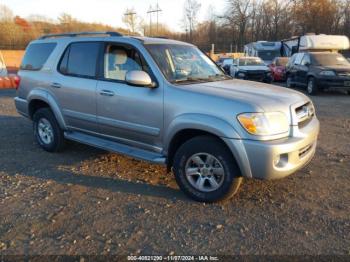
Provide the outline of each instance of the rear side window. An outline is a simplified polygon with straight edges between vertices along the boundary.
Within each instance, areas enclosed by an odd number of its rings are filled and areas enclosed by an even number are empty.
[[[58,69],[62,74],[75,76],[92,78],[96,76],[97,61],[100,48],[100,43],[96,42],[86,42],[82,43],[81,42],[77,43],[71,43],[64,53],[60,63]]]
[[[27,49],[21,65],[20,68],[22,70],[29,70],[33,71],[40,70],[46,62],[48,58],[56,46],[56,43],[35,43],[37,44],[33,44],[29,45]]]

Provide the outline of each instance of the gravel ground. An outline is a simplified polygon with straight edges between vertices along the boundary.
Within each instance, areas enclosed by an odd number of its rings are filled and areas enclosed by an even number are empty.
[[[222,255],[235,254],[263,255],[270,254],[289,255],[350,254],[350,96],[340,93],[325,93],[313,98],[321,124],[321,132],[316,156],[310,165],[285,179],[274,181],[245,180],[235,198],[224,204],[202,204],[191,201],[178,190],[172,175],[167,174],[163,167],[150,164],[75,143],[69,143],[63,153],[51,154],[40,149],[33,140],[31,123],[16,113],[13,101],[15,92],[11,90],[0,90],[0,255],[57,255],[61,254],[76,255],[109,254],[127,255],[132,254],[191,255],[208,254]]]

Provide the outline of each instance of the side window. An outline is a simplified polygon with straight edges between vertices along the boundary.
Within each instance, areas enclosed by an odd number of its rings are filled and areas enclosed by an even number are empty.
[[[96,42],[86,42],[82,43],[81,42],[77,43],[73,43],[69,45],[60,61],[59,70],[63,74],[68,75],[85,77],[92,78],[96,76],[96,70],[97,60],[100,48],[100,43]]]
[[[33,71],[40,70],[46,62],[50,55],[53,51],[56,46],[56,43],[39,43],[35,44],[30,44],[27,49],[24,57],[20,67],[21,70],[28,70]]]
[[[150,74],[150,70],[147,64],[140,54],[135,49],[123,46],[112,45],[108,45],[105,51],[104,58],[104,78],[114,80],[125,81],[125,76],[128,71],[139,70],[144,71]]]
[[[310,58],[311,57],[307,54],[305,54],[302,60],[301,65],[306,65],[311,63]]]
[[[301,64],[302,59],[304,55],[303,53],[298,53],[295,59],[294,64],[299,65]]]

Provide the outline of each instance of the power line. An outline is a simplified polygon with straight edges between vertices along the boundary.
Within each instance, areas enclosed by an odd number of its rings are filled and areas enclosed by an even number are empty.
[[[156,13],[157,17],[157,35],[159,32],[159,12],[163,11],[160,8],[158,3],[157,3],[155,8],[153,9],[151,5],[150,5],[149,9],[147,13],[148,14],[150,15],[150,27],[149,25],[150,29],[149,30],[150,36],[152,36],[152,14],[155,13]]]

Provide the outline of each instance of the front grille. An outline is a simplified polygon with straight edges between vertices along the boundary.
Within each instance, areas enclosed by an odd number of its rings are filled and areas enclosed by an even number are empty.
[[[252,79],[263,79],[264,77],[264,75],[265,71],[257,70],[253,70],[255,71],[247,71],[247,78]]]
[[[303,158],[310,150],[312,148],[312,144],[309,145],[299,150],[299,158]]]
[[[350,72],[337,72],[338,77],[339,76],[346,77],[350,77]]]
[[[311,102],[309,102],[305,104],[296,108],[295,111],[299,128],[301,128],[308,124],[312,119],[315,114],[315,111],[313,106]]]

